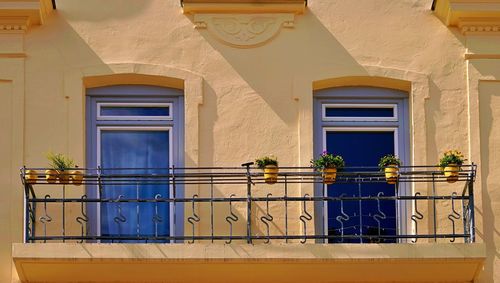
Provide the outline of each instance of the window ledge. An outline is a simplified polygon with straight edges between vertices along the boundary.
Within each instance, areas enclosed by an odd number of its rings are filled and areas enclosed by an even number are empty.
[[[20,278],[24,282],[80,281],[89,282],[111,281],[115,282],[132,281],[163,282],[167,276],[173,282],[215,282],[220,280],[222,273],[226,282],[355,282],[368,280],[398,282],[471,282],[476,278],[482,267],[485,256],[485,246],[481,244],[339,244],[332,245],[316,244],[283,244],[259,245],[235,244],[231,245],[213,244],[105,244],[38,243],[40,244],[13,244],[13,259]]]

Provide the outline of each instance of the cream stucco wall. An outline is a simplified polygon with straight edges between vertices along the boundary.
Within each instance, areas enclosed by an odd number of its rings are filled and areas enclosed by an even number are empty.
[[[0,203],[0,223],[12,228],[0,237],[0,281],[8,281],[11,277],[10,242],[22,242],[22,192],[17,169],[23,165],[42,166],[46,164],[43,153],[49,150],[63,152],[74,157],[79,164],[84,164],[85,148],[85,87],[130,83],[159,85],[183,89],[185,97],[186,127],[185,161],[187,166],[237,166],[258,156],[271,153],[278,157],[282,165],[305,166],[312,157],[313,140],[312,117],[313,92],[317,89],[345,85],[370,85],[408,90],[411,103],[411,162],[416,165],[435,164],[440,153],[450,148],[462,150],[470,160],[483,165],[476,187],[477,225],[477,239],[489,244],[489,254],[482,282],[490,282],[498,274],[496,244],[499,240],[497,227],[493,170],[496,161],[493,155],[499,133],[494,131],[497,116],[495,94],[500,88],[496,83],[480,84],[480,80],[499,80],[497,60],[465,59],[465,53],[485,54],[500,53],[499,49],[491,47],[491,37],[467,38],[455,29],[445,26],[430,10],[432,0],[379,0],[342,1],[320,0],[310,1],[304,13],[295,16],[294,28],[283,29],[268,42],[253,48],[237,48],[224,44],[207,29],[194,29],[194,15],[184,15],[177,0],[120,1],[116,0],[57,0],[57,10],[47,17],[43,25],[33,27],[25,34],[0,34],[0,135],[0,152],[4,158],[0,159],[1,190],[10,197]],[[296,193],[311,193],[311,187],[296,188]],[[415,190],[429,190],[427,186]]]

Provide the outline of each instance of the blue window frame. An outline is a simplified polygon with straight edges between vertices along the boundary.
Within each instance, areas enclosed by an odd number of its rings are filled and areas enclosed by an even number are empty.
[[[381,156],[388,154],[395,154],[399,156],[404,164],[408,164],[409,158],[408,99],[407,93],[397,90],[369,87],[340,87],[315,92],[314,107],[314,155],[318,156],[324,150],[342,155],[348,167],[376,167]],[[378,234],[380,225],[381,234],[388,235],[395,235],[400,231],[405,231],[407,224],[403,222],[407,213],[407,207],[390,200],[384,200],[379,203],[372,201],[327,201],[315,207],[317,215],[326,215],[324,223],[318,218],[316,225],[317,233],[333,235],[349,235],[353,236],[352,240],[343,240],[343,242],[359,243],[363,241],[357,235],[369,235],[373,233]],[[330,197],[353,196],[375,196],[379,194],[386,196],[395,196],[395,186],[384,183],[364,184],[333,184],[325,187],[319,186],[314,189],[317,196],[326,195]],[[401,183],[399,188],[400,194],[407,194],[408,187]],[[365,168],[361,170],[379,170],[375,168],[370,169]],[[329,242],[340,242],[340,240],[332,240]],[[384,242],[394,242],[389,239]]]
[[[87,89],[87,168],[101,167],[101,174],[168,174],[170,166],[183,167],[184,134],[183,96],[180,90],[152,86],[132,85],[120,85],[116,86]],[[88,204],[88,211],[92,220],[89,229],[89,234],[112,237],[173,236],[183,235],[183,210],[181,204],[163,203],[114,203]],[[167,198],[172,195],[171,185],[148,184],[139,185],[103,186],[100,192],[95,186],[87,186],[87,195],[106,199],[153,199],[157,197]],[[176,196],[183,197],[182,188],[177,185]],[[157,215],[161,216],[162,221],[152,221]]]

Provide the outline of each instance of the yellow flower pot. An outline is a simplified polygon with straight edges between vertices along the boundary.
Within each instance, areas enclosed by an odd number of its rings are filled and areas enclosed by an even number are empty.
[[[59,183],[64,184],[69,184],[70,182],[71,175],[70,171],[60,170],[59,169],[58,174]]]
[[[27,184],[35,184],[37,182],[38,172],[35,170],[26,170],[25,173],[25,180]]]
[[[82,172],[77,170],[72,170],[74,171],[70,171],[71,180],[74,185],[81,185],[83,181],[83,174]]]
[[[398,169],[397,165],[390,165],[385,168],[384,167],[385,177],[388,184],[396,184],[396,183],[398,179],[399,167]]]
[[[322,173],[323,183],[329,185],[334,183],[336,179],[337,172],[337,168],[324,168]]]
[[[272,165],[268,165],[264,167],[264,178],[266,183],[269,184],[273,184],[277,182],[278,176],[278,172],[279,170],[277,166]]]
[[[444,169],[443,171],[444,175],[447,179],[448,184],[449,183],[453,183],[457,181],[458,179],[460,168],[457,164],[448,164]]]
[[[53,169],[47,169],[49,170],[45,170],[45,178],[47,183],[52,183],[50,184],[56,183],[58,176],[58,171]]]

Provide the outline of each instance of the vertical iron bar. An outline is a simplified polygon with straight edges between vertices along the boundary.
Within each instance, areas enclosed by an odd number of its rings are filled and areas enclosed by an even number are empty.
[[[95,236],[101,236],[100,230],[102,222],[101,211],[101,207],[102,203],[100,202],[95,204],[95,207],[98,212],[97,218],[99,222],[95,224]],[[101,175],[102,173],[101,166],[97,166],[97,173],[98,193],[97,191],[99,200],[103,199],[102,198],[102,182]],[[106,205],[110,206],[112,205],[108,204]],[[92,207],[94,206],[93,204]]]
[[[361,177],[358,173],[358,195],[360,199],[359,202],[359,226],[360,224],[359,230],[359,234],[360,242],[363,243],[363,230],[362,232],[363,227],[362,212],[361,187]]]
[[[433,223],[434,241],[437,242],[437,220],[436,197],[435,178],[435,173],[432,173],[432,187],[433,205]]]
[[[65,184],[63,184],[62,191],[62,196],[63,200],[62,201],[62,223],[63,243],[65,242],[65,234],[66,236],[65,229]]]
[[[474,171],[474,165],[472,162],[472,172],[469,173],[469,182],[468,186],[469,196],[469,206],[470,214],[469,212],[470,222],[470,227],[469,231],[470,235],[470,241],[471,243],[475,242],[475,226],[474,205],[474,192],[473,187]]]
[[[328,219],[328,200],[324,200],[323,203],[322,223],[323,227],[323,236],[326,236],[324,240],[323,239],[323,243],[329,243],[329,237],[328,239],[329,234],[329,230],[328,224],[329,226]],[[328,185],[326,184],[322,184],[323,190],[323,197],[328,197],[328,189],[327,191]]]
[[[140,200],[139,193],[139,183],[137,180],[136,185],[136,201],[137,199],[136,206],[136,217],[137,221],[136,228],[136,232],[138,239],[140,236],[140,207],[139,198]],[[147,240],[146,241],[147,243]]]
[[[213,203],[214,193],[213,176],[211,176],[210,179],[210,204],[211,222],[211,241],[213,244],[214,240],[214,201]]]
[[[288,198],[288,190],[287,175],[285,175],[284,195],[285,199],[284,198],[285,206],[285,242],[288,243]]]
[[[176,236],[177,232],[175,231],[176,223],[176,182],[175,171],[175,167],[176,166],[172,165],[172,202],[170,202],[169,209],[170,212],[170,207],[172,207],[172,213],[174,232],[174,236]],[[174,240],[170,242],[177,242]]]

